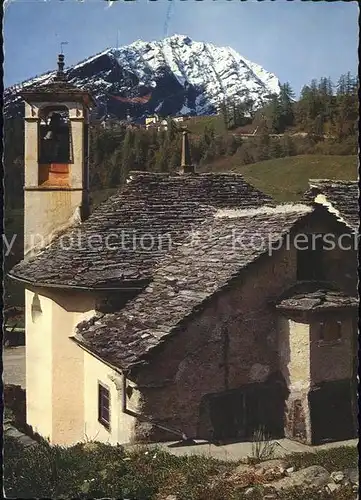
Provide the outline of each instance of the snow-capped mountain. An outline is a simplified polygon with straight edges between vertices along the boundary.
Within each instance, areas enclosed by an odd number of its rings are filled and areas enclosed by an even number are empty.
[[[229,47],[218,47],[211,43],[197,42],[184,35],[174,35],[159,41],[147,42],[138,40],[128,46],[108,49],[68,68],[66,74],[69,82],[77,86],[86,88],[92,92],[98,104],[97,117],[107,114],[124,118],[128,110],[133,118],[141,118],[156,111],[159,115],[213,114],[224,99],[243,100],[247,98],[254,100],[256,106],[261,104],[269,94],[279,93],[279,81],[277,77],[260,66],[246,59]],[[6,89],[4,93],[4,110],[6,115],[12,116],[23,113],[21,98],[17,95],[20,90],[28,86],[45,84],[51,80],[56,71],[52,71]],[[136,102],[138,97],[144,97]]]

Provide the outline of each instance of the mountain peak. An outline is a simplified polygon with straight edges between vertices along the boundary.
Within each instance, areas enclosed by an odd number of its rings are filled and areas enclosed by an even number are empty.
[[[179,41],[187,44],[192,43],[192,39],[187,35],[181,34],[175,34],[168,36],[162,40],[166,41],[168,40],[173,41]]]
[[[198,115],[214,113],[225,99],[238,100],[251,99],[256,107],[262,104],[266,96],[273,93],[279,93],[279,82],[277,77],[257,64],[246,59],[230,47],[220,47],[210,43],[192,40],[187,34],[173,34],[159,41],[149,41],[137,40],[126,46],[108,49],[66,69],[67,80],[75,85],[87,88],[97,100],[100,114],[111,114],[123,118],[129,108],[133,118],[140,118],[155,112],[163,116],[179,114],[194,114]],[[43,85],[53,73],[52,71],[5,91],[5,114],[9,108],[9,103],[20,103],[17,93],[24,86],[32,84]]]

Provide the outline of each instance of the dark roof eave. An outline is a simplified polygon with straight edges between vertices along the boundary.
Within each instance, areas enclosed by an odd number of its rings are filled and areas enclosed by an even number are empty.
[[[45,283],[33,281],[25,278],[14,275],[11,271],[7,274],[13,280],[29,285],[33,287],[42,288],[71,289],[75,290],[92,291],[104,291],[121,290],[125,291],[130,290],[137,290],[141,291],[145,285],[149,283],[149,279],[144,279],[136,281],[132,280],[124,280],[119,283],[123,286],[90,286],[74,285],[70,285],[59,283]]]
[[[195,174],[202,177],[232,177],[244,180],[244,175],[240,173],[231,171],[221,172],[206,172],[196,171]],[[151,177],[178,177],[180,173],[176,172],[171,173],[167,172],[151,172],[143,170],[130,170],[128,175],[140,175],[146,177],[146,176]],[[274,201],[272,197],[263,193],[262,194],[270,200]]]
[[[123,370],[110,363],[104,359],[102,358],[91,350],[83,343],[77,334],[68,338],[72,341],[82,349],[89,354],[108,366],[115,371],[120,374],[127,374],[127,370]]]
[[[89,102],[85,102],[88,106],[90,104],[91,107],[96,107],[97,103],[93,97],[89,92],[76,88],[67,90],[65,89],[54,91],[52,93],[47,90],[37,89],[33,89],[23,90],[17,94],[26,101],[31,97],[32,101],[36,102],[41,101],[68,101],[72,99],[76,98],[84,102],[86,97]]]
[[[352,304],[344,305],[322,306],[317,306],[312,308],[292,306],[276,305],[276,309],[284,313],[304,312],[309,313],[315,313],[333,311],[352,309],[358,308],[359,304],[357,302]]]
[[[147,364],[144,359],[140,359],[136,361],[131,363],[127,366],[115,365],[111,363],[104,357],[102,357],[89,348],[82,340],[81,335],[76,334],[68,338],[72,341],[79,347],[102,363],[108,366],[119,374],[123,374],[128,377],[135,373],[136,370]]]

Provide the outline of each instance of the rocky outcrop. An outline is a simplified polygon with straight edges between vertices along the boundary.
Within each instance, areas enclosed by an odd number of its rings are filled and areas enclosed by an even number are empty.
[[[283,478],[273,482],[270,486],[276,491],[284,489],[289,489],[298,486],[310,487],[319,488],[325,487],[328,483],[333,482],[330,473],[322,466],[315,465],[306,468],[295,471]]]
[[[302,469],[296,470],[292,467],[287,466],[288,463],[286,459],[274,459],[252,465],[246,464],[239,464],[231,473],[227,473],[222,477],[217,479],[220,481],[225,481],[232,484],[235,489],[240,490],[244,494],[245,498],[261,498],[258,496],[261,491],[263,500],[274,500],[280,498],[284,498],[285,494],[301,490],[305,492],[309,491],[312,499],[312,493],[331,495],[324,498],[337,498],[337,491],[352,488],[356,500],[359,483],[359,473],[356,467],[343,470],[330,472],[320,465],[313,465]]]

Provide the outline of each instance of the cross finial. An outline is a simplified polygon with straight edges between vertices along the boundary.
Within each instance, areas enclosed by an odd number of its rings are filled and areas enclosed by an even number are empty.
[[[181,173],[187,174],[188,173],[195,173],[194,165],[192,164],[191,159],[190,148],[188,136],[188,132],[187,130],[183,130],[182,135],[182,143],[181,164]]]
[[[67,45],[69,43],[66,41],[62,41],[64,42],[60,42],[60,54],[63,54],[63,45]]]

